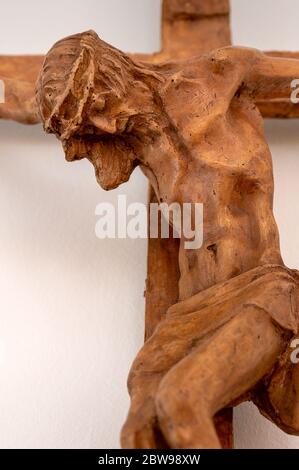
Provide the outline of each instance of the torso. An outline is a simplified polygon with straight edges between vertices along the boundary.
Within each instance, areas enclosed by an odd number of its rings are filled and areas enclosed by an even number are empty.
[[[165,106],[171,119],[171,127],[158,149],[165,148],[165,155],[151,158],[151,166],[160,200],[168,203],[179,202],[203,203],[204,217],[204,238],[202,247],[195,250],[185,250],[182,237],[179,260],[181,274],[180,287],[180,300],[185,299],[215,284],[226,280],[260,265],[267,264],[283,264],[279,248],[279,236],[272,210],[273,190],[273,179],[271,155],[264,136],[262,118],[251,100],[245,96],[235,96],[234,87],[237,90],[242,81],[242,71],[236,65],[236,70],[229,64],[228,74],[223,73],[220,77],[206,70],[210,63],[205,59],[196,65],[173,82],[164,98]],[[170,140],[177,149],[171,151]],[[193,79],[192,74],[203,78]]]
[[[180,284],[180,298],[185,299],[217,283],[222,282],[260,265],[267,264],[283,264],[280,253],[278,232],[272,209],[273,197],[273,179],[271,155],[263,134],[261,119],[257,110],[253,109],[252,104],[245,100],[240,100],[232,104],[228,117],[217,125],[217,132],[213,131],[204,135],[196,150],[196,157],[182,185],[182,201],[203,202],[204,218],[203,230],[204,236],[202,248],[195,250],[185,250],[184,245],[185,240],[181,239],[180,260],[181,279]]]

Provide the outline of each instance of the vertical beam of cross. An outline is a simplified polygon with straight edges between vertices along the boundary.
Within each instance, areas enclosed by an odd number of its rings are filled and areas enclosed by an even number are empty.
[[[163,5],[162,34],[163,53],[169,58],[176,59],[181,59],[194,56],[222,47],[230,45],[231,40],[229,14],[230,10],[228,0],[164,0]]]
[[[229,4],[228,0],[163,0],[162,27],[162,52],[156,55],[154,61],[158,57],[170,60],[172,59],[192,57],[219,47],[230,45],[230,33]],[[147,319],[146,338],[150,335],[169,306],[178,299],[177,283],[179,269],[174,261],[173,252],[177,253],[178,247],[177,239],[172,241],[173,247],[168,247],[164,240],[149,240],[149,271],[147,291]],[[163,275],[161,267],[158,275],[163,277],[160,282],[156,282],[152,285],[152,276],[157,276],[157,266],[165,258],[163,264],[167,274]],[[167,285],[166,292],[162,292],[161,285]],[[155,197],[152,192],[150,198],[154,201]],[[161,244],[159,252],[159,257],[156,251]],[[171,290],[170,285],[176,286]],[[168,263],[170,257],[172,262]]]
[[[154,61],[186,58],[204,53],[213,49],[230,45],[230,35],[229,4],[228,0],[164,0],[163,4],[162,27],[162,52],[154,56]],[[145,339],[149,338],[157,325],[163,317],[170,306],[177,302],[178,298],[179,268],[178,262],[179,254],[179,240],[174,238],[166,239],[159,238],[155,239],[148,238],[148,264],[146,294]],[[233,448],[232,410],[223,410],[215,419],[217,429],[223,448]],[[157,199],[152,189],[150,188],[149,203],[156,203]]]

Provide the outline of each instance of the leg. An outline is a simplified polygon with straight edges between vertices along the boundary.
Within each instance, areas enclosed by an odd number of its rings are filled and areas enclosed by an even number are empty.
[[[161,382],[156,398],[156,407],[161,429],[168,443],[171,448],[221,448],[213,423],[213,417],[221,409],[228,405],[248,391],[271,370],[285,345],[279,330],[272,321],[269,315],[261,309],[254,307],[246,307],[209,339],[195,349],[168,372]]]
[[[155,405],[155,398],[161,378],[162,376],[153,374],[149,377],[138,376],[138,385],[132,389],[131,398],[131,404],[128,417],[122,429],[121,436],[121,444],[123,449],[153,449],[165,447],[165,443],[159,430],[158,422]]]
[[[160,382],[167,372],[187,354],[192,347],[193,338],[197,331],[201,331],[200,325],[196,324],[186,318],[171,318],[161,323],[152,336],[145,344],[137,356],[132,366],[128,381],[128,387],[131,398],[131,405],[127,420],[122,430],[121,439],[122,448],[134,448],[138,449],[143,448],[158,448],[167,446],[163,439],[159,429],[155,403],[155,399]],[[178,339],[177,332],[184,330],[182,337]]]

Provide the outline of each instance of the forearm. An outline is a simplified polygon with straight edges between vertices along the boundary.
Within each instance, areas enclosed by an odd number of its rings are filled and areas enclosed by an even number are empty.
[[[246,81],[246,87],[250,94],[256,102],[263,101],[282,100],[287,102],[291,102],[292,94],[295,85],[294,80],[299,79],[299,60],[294,58],[276,57],[264,54],[260,54],[254,65],[249,72]]]
[[[37,112],[37,108],[35,100],[35,86],[33,83],[17,80],[5,78],[0,76],[3,92],[3,101],[0,105],[0,119],[14,120],[26,124],[35,124],[41,121],[40,120]]]

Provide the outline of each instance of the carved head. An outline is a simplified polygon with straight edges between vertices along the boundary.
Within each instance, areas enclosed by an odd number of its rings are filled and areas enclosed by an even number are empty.
[[[154,72],[134,62],[124,54],[100,40],[96,33],[89,31],[84,33],[68,37],[56,43],[47,55],[37,84],[37,99],[40,115],[46,132],[55,134],[61,141],[68,161],[86,158],[92,162],[95,168],[97,180],[104,189],[111,189],[128,180],[134,168],[139,162],[141,157],[142,141],[152,138],[157,130],[157,125],[154,118],[154,108],[151,84],[159,78]]]

